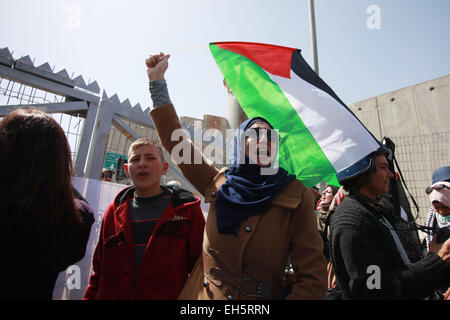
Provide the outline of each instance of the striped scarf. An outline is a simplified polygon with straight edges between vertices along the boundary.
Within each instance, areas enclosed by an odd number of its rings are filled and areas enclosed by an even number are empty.
[[[446,222],[442,220],[441,215],[435,211],[435,210],[432,206],[429,210],[426,222],[426,226],[431,228],[435,228],[437,224],[438,229],[439,228],[450,228],[450,222]],[[433,239],[434,234],[431,234],[427,233],[425,238],[426,240],[427,249],[429,252],[429,244]]]

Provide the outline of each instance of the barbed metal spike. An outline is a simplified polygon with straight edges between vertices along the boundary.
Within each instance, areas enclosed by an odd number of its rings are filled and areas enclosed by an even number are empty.
[[[27,56],[24,56],[17,60],[15,61],[26,65],[27,65],[35,67],[34,66],[33,61],[31,59],[29,55],[25,55]]]
[[[73,82],[74,80],[76,86],[82,88],[86,89],[87,87],[87,86],[82,75],[80,75],[73,79]]]
[[[100,88],[97,82],[98,81],[95,81],[93,82],[88,85],[86,89],[87,89],[92,92],[99,94],[100,92]]]

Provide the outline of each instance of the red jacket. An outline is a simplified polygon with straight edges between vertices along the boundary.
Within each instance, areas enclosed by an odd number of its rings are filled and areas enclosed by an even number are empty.
[[[134,249],[132,232],[129,217],[130,202],[134,193],[134,187],[128,187],[120,192],[109,206],[105,212],[98,242],[93,259],[93,270],[84,299],[176,299],[201,252],[205,221],[200,206],[200,199],[195,197],[189,192],[175,187],[172,191],[172,199],[154,229],[136,273],[134,269]]]

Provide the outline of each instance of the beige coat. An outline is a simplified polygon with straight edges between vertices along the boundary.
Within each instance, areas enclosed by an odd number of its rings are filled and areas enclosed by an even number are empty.
[[[298,180],[293,180],[274,198],[268,211],[244,220],[241,225],[237,236],[219,233],[217,228],[215,203],[218,190],[225,181],[224,170],[218,170],[204,160],[200,165],[180,164],[179,166],[185,176],[205,198],[205,202],[211,203],[204,232],[203,251],[181,293],[178,299],[282,299],[283,286],[282,279],[289,257],[294,268],[295,278],[289,299],[323,299],[327,289],[327,275],[326,260],[323,254],[323,244],[318,232],[316,218],[313,212],[314,203],[312,193]],[[163,145],[169,152],[180,142],[171,140],[172,131],[181,127],[173,105],[169,104],[154,109],[150,112]],[[190,145],[192,159],[199,150]]]

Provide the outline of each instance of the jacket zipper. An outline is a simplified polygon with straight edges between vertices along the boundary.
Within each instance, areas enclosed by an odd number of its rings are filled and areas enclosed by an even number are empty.
[[[153,236],[157,231],[160,227],[172,219],[180,209],[179,210],[178,207],[173,209],[173,213],[168,217],[164,220],[158,225],[156,227],[153,231],[149,239],[149,242],[147,243],[147,247],[144,253],[144,256],[148,248]],[[137,278],[137,273],[139,269],[140,265],[139,265],[137,269],[133,272],[132,283],[132,287],[135,291],[136,290]]]

